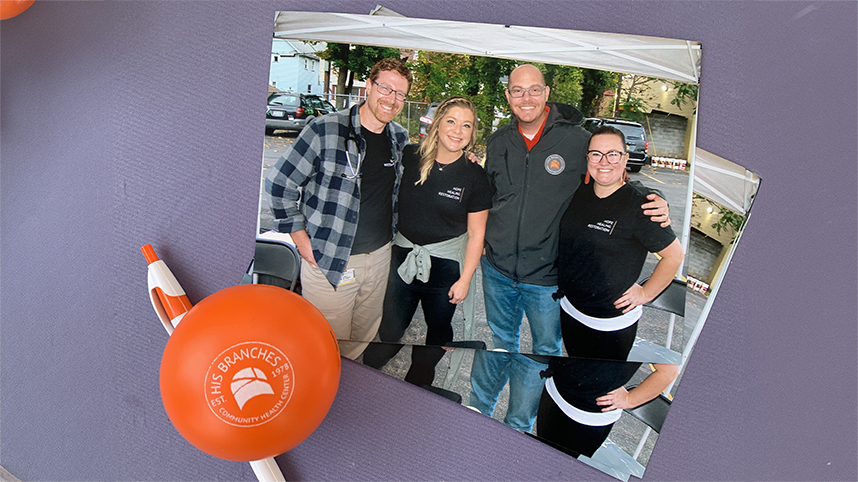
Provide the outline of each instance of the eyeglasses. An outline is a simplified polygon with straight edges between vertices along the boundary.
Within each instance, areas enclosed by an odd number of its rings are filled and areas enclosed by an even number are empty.
[[[399,91],[397,91],[384,84],[378,83],[374,81],[370,81],[377,87],[378,92],[383,96],[387,96],[394,92],[396,100],[403,102],[407,99],[407,94]]]
[[[619,163],[624,153],[620,152],[621,151],[612,150],[606,153],[603,153],[597,150],[591,150],[587,152],[587,159],[590,163],[597,164],[604,158],[607,158],[608,162],[614,165]]]
[[[515,87],[511,89],[507,89],[511,97],[516,98],[523,97],[525,93],[529,93],[533,97],[540,96],[544,92],[545,86],[533,86],[526,89],[525,88]]]

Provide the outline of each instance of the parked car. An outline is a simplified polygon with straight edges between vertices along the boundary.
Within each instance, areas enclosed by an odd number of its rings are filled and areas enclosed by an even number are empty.
[[[336,111],[335,107],[331,103],[317,95],[291,92],[269,94],[268,101],[268,107],[266,118],[265,131],[266,135],[272,135],[275,130],[283,130],[300,132],[312,118]]]
[[[586,129],[591,132],[602,126],[608,125],[617,128],[625,134],[627,151],[629,155],[629,159],[627,163],[627,170],[631,172],[639,172],[644,165],[651,164],[652,159],[648,152],[648,143],[643,126],[639,123],[619,118],[585,118],[581,125]]]
[[[435,112],[440,102],[436,101],[431,103],[430,103],[425,114],[419,118],[420,123],[419,134],[419,140],[421,143],[427,135],[428,129],[433,121]]]

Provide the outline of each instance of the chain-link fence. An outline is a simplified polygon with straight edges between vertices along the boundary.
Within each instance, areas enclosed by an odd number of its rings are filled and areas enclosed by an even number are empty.
[[[419,119],[426,111],[429,103],[423,102],[406,101],[402,111],[393,120],[407,129],[411,137],[416,138],[419,133],[420,123]],[[324,97],[337,107],[337,99],[344,99],[345,106],[350,107],[363,101],[364,97],[360,96],[343,94],[337,95],[325,94]]]

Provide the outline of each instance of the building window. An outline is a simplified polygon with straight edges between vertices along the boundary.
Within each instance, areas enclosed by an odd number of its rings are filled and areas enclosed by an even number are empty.
[[[304,70],[308,70],[308,59],[305,58],[304,61]]]
[[[279,56],[275,55],[272,56],[272,61],[274,62],[278,62],[279,60]]]
[[[312,93],[311,86],[312,88],[311,84],[308,84],[307,87],[307,93]]]
[[[316,62],[314,59],[312,62],[312,71],[315,72],[316,70]]]

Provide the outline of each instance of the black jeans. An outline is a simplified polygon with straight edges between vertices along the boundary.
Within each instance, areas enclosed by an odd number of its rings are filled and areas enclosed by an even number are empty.
[[[543,389],[536,420],[538,438],[547,440],[562,450],[576,458],[581,454],[591,458],[595,452],[607,438],[610,433],[613,424],[602,426],[590,426],[579,423],[571,419],[559,408],[545,389]]]
[[[405,283],[398,274],[397,269],[410,250],[396,246],[392,246],[391,270],[384,302],[383,314],[378,334],[380,341],[385,344],[371,343],[364,352],[363,363],[377,369],[382,367],[397,354],[403,345],[398,343],[411,323],[419,303],[422,307],[427,327],[426,346],[416,345],[412,347],[412,363],[404,381],[420,386],[433,384],[435,366],[446,352],[440,346],[453,340],[453,332],[451,322],[456,308],[456,304],[450,303],[448,293],[451,285],[460,278],[458,262],[446,259],[433,257],[429,281],[424,283],[416,279],[409,284]]]
[[[634,343],[637,329],[637,322],[626,328],[616,331],[604,332],[590,328],[583,324],[561,309],[561,327],[562,335],[568,356],[625,361]]]

